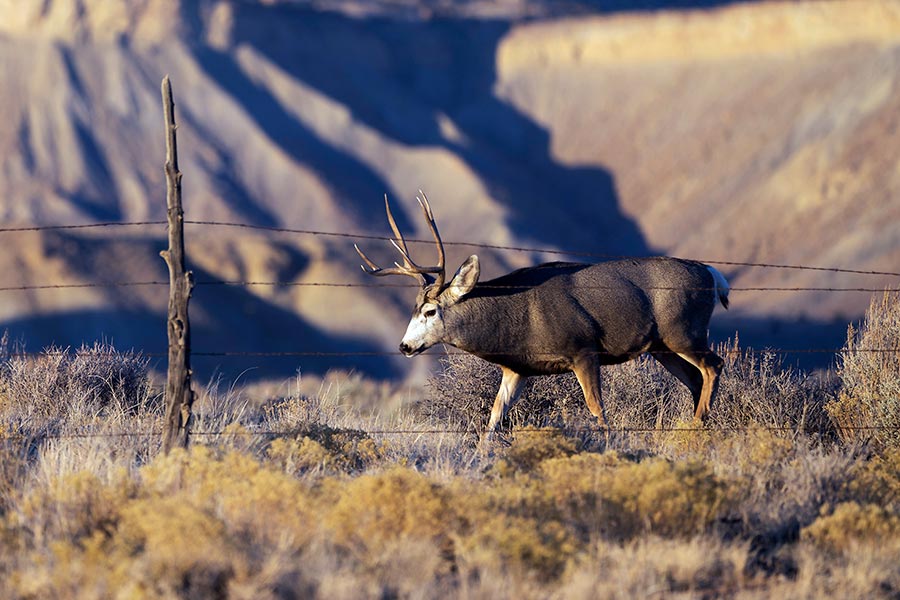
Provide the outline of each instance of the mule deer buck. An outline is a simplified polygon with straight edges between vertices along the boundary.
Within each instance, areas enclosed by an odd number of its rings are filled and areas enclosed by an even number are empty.
[[[448,344],[501,366],[502,380],[490,415],[488,437],[495,432],[509,408],[515,403],[525,377],[573,371],[581,387],[588,407],[603,429],[608,431],[600,388],[600,366],[625,362],[648,352],[689,389],[693,397],[695,419],[705,420],[717,391],[723,360],[708,348],[708,325],[717,301],[728,307],[729,284],[717,269],[699,262],[664,257],[627,259],[591,264],[556,262],[520,269],[486,282],[479,282],[479,257],[471,255],[447,283],[443,245],[428,200],[421,192],[417,198],[438,250],[438,265],[423,267],[414,263],[385,196],[386,215],[395,237],[391,242],[403,259],[390,268],[380,268],[355,245],[366,273],[377,276],[402,275],[414,277],[421,285],[410,322],[398,349],[406,356],[414,356],[439,343]]]

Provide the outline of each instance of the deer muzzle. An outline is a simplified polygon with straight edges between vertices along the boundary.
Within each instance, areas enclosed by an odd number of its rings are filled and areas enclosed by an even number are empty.
[[[408,357],[411,357],[422,352],[425,348],[421,345],[415,347],[406,342],[400,342],[399,349],[401,353]]]

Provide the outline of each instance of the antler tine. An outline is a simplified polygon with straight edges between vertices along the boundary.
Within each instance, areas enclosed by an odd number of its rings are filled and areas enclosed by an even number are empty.
[[[354,244],[354,248],[357,253],[360,257],[367,265],[360,265],[363,270],[368,273],[373,274],[378,271],[380,271],[380,268],[364,254],[357,244]],[[368,266],[368,269],[365,267]]]
[[[393,239],[391,239],[390,242],[393,247],[400,253],[404,260],[404,266],[407,268],[411,268],[415,266],[408,254],[408,250],[403,242],[399,243]]]
[[[359,256],[366,264],[360,265],[363,271],[368,274],[377,276],[396,275],[405,275],[414,277],[421,282],[425,281],[420,273],[395,263],[395,268],[381,268],[376,264],[354,243],[354,248]]]
[[[446,272],[445,265],[445,253],[442,241],[434,219],[432,211],[424,192],[420,189],[416,198],[422,209],[429,227],[436,243],[438,252],[438,262],[435,286],[439,291],[443,286]]]
[[[386,213],[388,220],[396,241],[391,240],[405,258],[409,258],[409,252],[405,240],[396,223],[391,211],[387,194],[384,195]]]
[[[442,287],[445,279],[443,249],[431,212],[426,200],[424,204],[419,200],[433,234],[438,244],[439,250],[440,265],[432,267],[421,267],[412,261],[406,241],[399,229],[391,211],[387,195],[385,195],[385,207],[389,223],[395,238],[389,241],[401,255],[403,260],[403,264],[396,263],[394,268],[381,268],[376,264],[354,243],[354,249],[366,265],[360,265],[364,272],[371,275],[381,276],[397,274],[416,277],[423,286],[429,282],[425,274],[436,274],[436,281],[438,288]]]
[[[386,210],[390,226],[396,238],[391,240],[392,245],[396,248],[403,258],[404,265],[399,268],[404,268],[416,274],[438,274],[437,280],[443,285],[443,274],[444,270],[443,259],[443,249],[440,243],[440,239],[437,235],[436,228],[430,209],[427,204],[423,205],[421,199],[417,198],[422,207],[429,225],[439,244],[439,254],[441,258],[439,266],[423,267],[418,265],[412,259],[406,241],[398,227],[390,209],[387,195],[385,195],[385,202]]]
[[[385,203],[388,220],[395,237],[395,239],[390,240],[392,245],[396,248],[403,258],[404,265],[397,267],[408,269],[414,274],[436,273],[438,269],[443,267],[422,267],[416,264],[411,258],[407,244],[405,239],[398,227],[390,209],[387,193],[385,195]]]

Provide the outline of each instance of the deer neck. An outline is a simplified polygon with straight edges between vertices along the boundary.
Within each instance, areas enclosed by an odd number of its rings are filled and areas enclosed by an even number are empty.
[[[444,317],[446,343],[465,351],[477,355],[491,354],[504,350],[502,340],[507,340],[513,333],[514,325],[511,321],[511,312],[504,302],[498,299],[472,298],[463,301],[445,310]]]

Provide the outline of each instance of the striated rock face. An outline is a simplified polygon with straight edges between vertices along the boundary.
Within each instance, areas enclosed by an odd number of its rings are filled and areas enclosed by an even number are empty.
[[[519,26],[505,39],[498,52],[498,69],[504,73],[535,69],[559,69],[573,66],[630,65],[651,62],[723,61],[742,58],[789,57],[852,44],[896,44],[900,27],[900,4],[876,1],[861,2],[740,4],[714,11],[662,12],[647,14],[630,14],[607,17],[570,18]]]
[[[174,34],[184,33],[185,25],[182,20],[182,0],[0,0],[0,31],[7,35],[38,38],[71,42],[107,42],[125,38],[145,42],[159,42]]]
[[[499,2],[136,0],[0,0],[0,217],[5,226],[164,220],[164,156],[159,81],[168,73],[174,84],[187,218],[339,233],[387,234],[381,195],[391,194],[401,226],[412,237],[429,238],[411,198],[420,187],[429,195],[445,240],[577,251],[590,256],[665,253],[711,261],[789,263],[896,272],[900,251],[896,223],[900,213],[900,105],[900,9],[895,2],[757,3],[710,10],[591,15],[591,3],[506,0]],[[197,286],[198,351],[393,351],[408,317],[411,289],[257,285],[241,287]],[[740,330],[742,342],[794,347],[839,344],[848,320],[863,314],[870,293],[737,291],[742,287],[895,287],[896,278],[722,265],[734,288],[731,311],[713,320],[717,337]],[[135,287],[0,292],[0,323],[35,349],[48,342],[72,346],[105,334],[121,345],[159,351],[164,341],[165,288]],[[0,288],[39,284],[165,280],[164,264],[157,255],[165,230],[151,225],[131,228],[7,234],[0,260]],[[358,270],[358,259],[348,238],[187,226],[188,251],[199,279],[310,284],[372,283]],[[429,368],[426,360],[289,358],[275,365],[260,359],[258,374],[354,367],[391,377]],[[551,252],[484,252],[484,277],[560,255]],[[393,261],[386,243],[363,241],[379,262]],[[453,268],[472,248],[448,245]],[[429,263],[433,247],[414,246]]]
[[[513,31],[498,48],[498,94],[551,132],[552,156],[565,165],[602,165],[614,171],[621,209],[639,223],[649,246],[671,254],[712,260],[740,256],[742,261],[835,266],[866,270],[896,271],[900,258],[892,225],[900,215],[900,139],[896,135],[900,105],[900,4],[851,3],[743,5],[712,12],[570,20],[521,26]],[[865,294],[743,292],[743,310],[756,315],[776,314],[826,318],[857,313]],[[736,286],[880,287],[892,279],[805,272],[731,268],[738,273]]]

